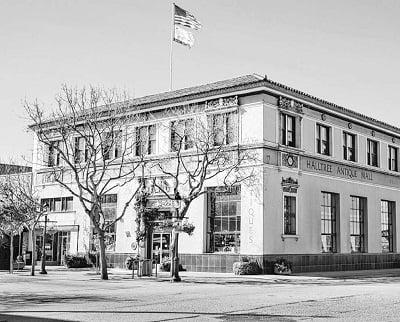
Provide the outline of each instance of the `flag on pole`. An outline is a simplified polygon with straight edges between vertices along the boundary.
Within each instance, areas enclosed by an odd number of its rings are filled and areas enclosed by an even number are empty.
[[[189,12],[185,10],[174,4],[174,21],[173,40],[176,42],[189,47],[190,49],[194,44],[194,37],[192,32],[185,29],[184,27],[190,28],[195,30],[199,30],[202,26],[200,22]]]
[[[189,12],[185,10],[174,4],[174,24],[176,25],[180,25],[197,30],[201,29],[202,26],[200,22]]]

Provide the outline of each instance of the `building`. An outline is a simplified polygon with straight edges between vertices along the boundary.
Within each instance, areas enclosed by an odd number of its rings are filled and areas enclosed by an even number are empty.
[[[221,142],[239,146],[250,145],[262,155],[262,162],[253,165],[259,172],[258,184],[252,186],[240,185],[229,191],[220,188],[221,183],[216,180],[207,182],[207,193],[194,202],[187,217],[197,226],[192,236],[181,235],[179,247],[181,263],[189,270],[220,272],[231,271],[233,262],[246,255],[258,259],[268,272],[270,262],[281,256],[293,262],[295,271],[345,270],[399,267],[400,222],[395,218],[400,200],[399,150],[400,144],[400,129],[385,123],[278,83],[257,75],[249,75],[228,80],[134,99],[131,105],[146,111],[159,111],[170,107],[197,106],[203,114],[215,115],[220,121],[213,123],[226,128],[231,119],[237,134],[228,138],[226,132]],[[91,243],[90,222],[75,199],[50,179],[47,167],[34,167],[34,183],[43,198],[49,203],[50,221],[55,223],[51,229],[54,233],[48,242],[48,260],[60,263],[63,255],[88,252]],[[126,256],[134,252],[135,211],[132,207],[128,215],[110,231],[112,242],[108,254],[110,264],[122,267]],[[148,153],[159,157],[170,152],[172,145],[170,141],[171,135],[162,124],[174,121],[166,115],[165,118],[136,124],[149,132]],[[167,257],[170,239],[170,231],[155,230],[147,240],[147,256],[155,258],[159,252]],[[174,206],[155,192],[150,203],[163,215],[174,211]],[[122,189],[108,196],[106,203],[111,212],[121,207],[124,193]],[[41,152],[35,140],[35,155]]]
[[[30,167],[11,164],[0,163],[0,181],[12,179],[15,175],[21,177],[24,182],[32,182],[32,168]],[[10,236],[0,236],[0,270],[9,269],[10,257],[10,250],[9,246],[10,242]],[[25,232],[19,236],[14,236],[14,260],[19,255],[25,254],[25,252],[28,246],[28,242],[26,238],[28,235],[25,228]]]

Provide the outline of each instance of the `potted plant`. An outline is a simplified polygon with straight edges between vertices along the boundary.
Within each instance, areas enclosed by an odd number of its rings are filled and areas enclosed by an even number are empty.
[[[288,275],[292,274],[292,270],[293,266],[292,263],[284,258],[278,258],[274,263],[274,273],[280,275]]]

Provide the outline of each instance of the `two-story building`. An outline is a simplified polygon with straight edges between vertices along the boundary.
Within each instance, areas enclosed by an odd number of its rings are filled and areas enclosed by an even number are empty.
[[[295,271],[343,270],[398,267],[400,245],[400,221],[395,218],[400,199],[399,149],[400,145],[400,129],[385,123],[256,75],[248,75],[228,80],[134,99],[130,104],[144,113],[195,105],[200,113],[213,116],[212,126],[236,129],[222,134],[221,143],[250,146],[263,157],[252,166],[258,171],[258,182],[251,186],[239,185],[229,191],[222,189],[220,182],[211,180],[206,183],[208,193],[195,200],[189,211],[189,220],[197,226],[192,236],[181,234],[179,248],[181,261],[188,270],[220,272],[231,271],[233,262],[245,255],[257,258],[267,269],[269,261],[282,257],[292,260]],[[34,167],[34,185],[49,205],[52,235],[48,243],[49,260],[60,262],[62,254],[86,253],[90,248],[90,222],[77,201],[50,179],[44,167]],[[126,257],[135,251],[135,211],[132,207],[127,215],[110,232],[113,242],[108,250],[109,262],[115,266],[122,266]],[[166,116],[135,124],[137,133],[147,132],[146,153],[158,157],[170,152],[173,147],[169,123],[176,121],[172,116]],[[154,258],[159,250],[167,257],[171,231],[154,231],[148,241],[148,255]],[[109,195],[105,203],[112,212],[121,207],[125,192],[122,188]],[[151,203],[162,213],[172,211],[173,205],[155,194]],[[40,150],[35,140],[36,159]]]

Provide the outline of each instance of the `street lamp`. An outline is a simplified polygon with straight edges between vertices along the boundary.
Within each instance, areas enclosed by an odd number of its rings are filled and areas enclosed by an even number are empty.
[[[47,272],[45,268],[46,263],[45,244],[46,237],[47,223],[48,219],[47,218],[47,204],[44,205],[45,211],[44,227],[43,234],[42,248],[41,265],[41,271],[38,273],[43,274],[47,274]]]

